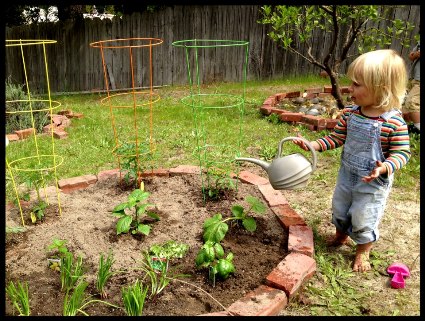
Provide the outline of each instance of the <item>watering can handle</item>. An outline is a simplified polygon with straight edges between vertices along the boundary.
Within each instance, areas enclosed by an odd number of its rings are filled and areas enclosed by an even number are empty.
[[[283,142],[290,140],[299,139],[303,141],[305,143],[312,153],[312,172],[315,171],[317,162],[317,157],[316,152],[312,145],[311,145],[309,141],[301,137],[286,137],[280,141],[278,148],[278,152],[277,157],[281,157],[281,153],[282,147]]]

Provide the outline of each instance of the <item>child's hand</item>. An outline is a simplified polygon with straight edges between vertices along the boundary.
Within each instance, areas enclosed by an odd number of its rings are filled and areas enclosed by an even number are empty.
[[[293,141],[295,144],[299,146],[303,149],[307,151],[309,151],[310,150],[303,140],[294,138]],[[320,147],[318,143],[314,141],[311,141],[310,143],[315,150],[318,151],[320,150]],[[296,136],[301,138],[303,137],[299,134]]]
[[[374,168],[368,176],[364,176],[362,179],[363,182],[370,182],[379,176],[379,175],[387,173],[387,169],[385,165],[380,161],[378,160],[376,163],[377,167]]]

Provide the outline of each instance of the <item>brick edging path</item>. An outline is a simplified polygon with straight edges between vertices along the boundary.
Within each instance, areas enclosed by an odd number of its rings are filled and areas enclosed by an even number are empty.
[[[301,286],[316,273],[316,262],[313,257],[314,253],[313,233],[311,228],[307,226],[303,218],[289,206],[288,202],[281,192],[273,189],[267,179],[246,171],[241,171],[238,179],[244,183],[256,185],[270,208],[276,216],[283,229],[288,232],[288,254],[272,271],[265,279],[265,283],[260,285],[255,289],[233,303],[223,311],[205,314],[201,316],[276,316],[286,307],[289,301],[297,292]],[[76,190],[85,188],[90,185],[113,176],[120,177],[119,168],[100,172],[96,175],[85,175],[77,177],[59,180],[58,186],[63,193],[70,193]],[[200,174],[199,166],[180,165],[174,168],[153,170],[145,172],[141,176],[170,176],[190,174]]]
[[[306,115],[306,114],[299,112],[294,112],[275,107],[279,102],[285,98],[297,98],[302,97],[300,91],[293,91],[295,92],[278,93],[267,98],[260,107],[260,111],[263,115],[268,116],[276,113],[281,121],[293,124],[302,124],[310,130],[313,131],[320,131],[326,129],[333,129],[337,123],[339,119],[325,118],[321,116]],[[332,90],[332,86],[325,86],[322,88],[310,88],[305,91],[307,100],[315,97],[322,97],[331,95]],[[342,94],[349,92],[347,85],[340,88]]]

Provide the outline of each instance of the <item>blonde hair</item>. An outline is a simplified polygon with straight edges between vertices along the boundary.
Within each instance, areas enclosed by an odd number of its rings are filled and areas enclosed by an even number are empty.
[[[381,108],[386,111],[396,108],[401,108],[406,93],[407,79],[407,71],[405,62],[393,49],[383,49],[365,53],[355,59],[348,68],[347,75],[353,82],[361,83],[365,85],[368,90],[374,95],[374,100],[377,108]]]

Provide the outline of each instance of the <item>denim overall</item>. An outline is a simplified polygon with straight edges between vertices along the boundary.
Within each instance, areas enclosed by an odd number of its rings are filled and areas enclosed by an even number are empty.
[[[347,118],[347,134],[341,158],[341,164],[332,202],[332,222],[338,230],[345,233],[358,244],[363,244],[376,241],[379,237],[378,225],[383,215],[386,203],[392,184],[394,175],[381,175],[367,184],[360,179],[370,174],[375,167],[377,159],[384,163],[385,158],[382,151],[380,139],[381,124],[378,120],[358,118],[352,114]],[[400,111],[392,110],[379,116],[386,121]],[[354,106],[352,110],[356,110],[359,106]]]

